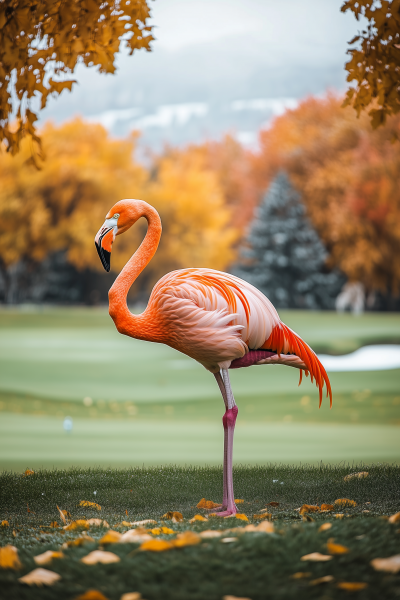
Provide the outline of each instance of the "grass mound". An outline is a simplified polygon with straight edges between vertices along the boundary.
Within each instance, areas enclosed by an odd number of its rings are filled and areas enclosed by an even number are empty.
[[[315,467],[270,466],[235,469],[235,496],[245,501],[238,506],[249,522],[233,518],[225,519],[209,516],[207,522],[190,523],[189,519],[201,511],[195,507],[201,497],[221,501],[222,472],[219,468],[167,467],[119,470],[83,469],[43,471],[28,475],[5,473],[0,476],[0,518],[9,524],[0,528],[0,546],[11,544],[17,546],[22,566],[20,570],[0,569],[0,589],[5,599],[72,599],[90,589],[98,589],[110,600],[118,600],[123,593],[139,591],[146,600],[221,600],[225,594],[259,600],[267,598],[342,598],[347,592],[341,587],[344,582],[366,584],[362,590],[352,593],[358,598],[397,598],[400,592],[400,574],[376,572],[369,562],[375,558],[384,558],[400,553],[400,523],[390,524],[387,517],[400,509],[400,466],[330,466]],[[139,544],[103,543],[103,549],[116,555],[121,560],[111,564],[86,565],[80,560],[93,550],[101,549],[100,541],[109,527],[91,527],[86,534],[92,538],[81,545],[70,544],[83,535],[80,529],[65,531],[56,505],[70,513],[70,519],[105,518],[111,529],[122,533],[131,527],[127,523],[148,518],[158,522],[153,528],[165,525],[175,533],[149,532],[152,538],[170,540],[188,529],[199,534],[205,530],[219,530],[223,535],[213,538],[201,538],[201,543],[160,552],[142,551]],[[59,551],[62,547],[64,559],[54,559],[46,568],[59,574],[62,578],[52,586],[41,587],[22,585],[17,579],[38,567],[32,558],[48,550]],[[242,528],[257,522],[253,516],[267,507],[271,514],[274,533],[250,532]],[[320,505],[324,503],[334,505],[334,510],[328,513],[315,512],[302,516],[297,509],[304,504]],[[333,556],[325,562],[301,561],[302,556],[315,552]],[[162,516],[168,511],[180,511],[185,519],[181,522],[163,521]],[[356,471],[368,471],[367,478],[344,481],[344,476]],[[343,545],[348,551],[335,555],[329,549],[331,543]],[[352,499],[356,505],[348,507],[333,504],[340,498]],[[82,500],[97,503],[102,508],[79,506]],[[321,531],[320,525],[329,522],[331,527]],[[49,526],[58,520],[58,528]]]

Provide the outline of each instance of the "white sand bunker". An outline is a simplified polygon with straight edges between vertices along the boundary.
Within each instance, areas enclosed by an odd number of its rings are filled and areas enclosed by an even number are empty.
[[[340,356],[322,355],[317,355],[328,372],[339,371],[387,370],[400,368],[400,345],[372,345],[363,347],[350,354]]]

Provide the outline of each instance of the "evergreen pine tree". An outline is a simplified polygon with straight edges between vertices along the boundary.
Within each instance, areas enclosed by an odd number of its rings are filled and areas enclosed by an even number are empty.
[[[237,275],[251,283],[266,295],[274,305],[280,308],[302,308],[313,309],[334,307],[334,301],[342,286],[344,279],[338,272],[327,272],[325,265],[327,253],[318,235],[306,215],[305,208],[298,193],[293,189],[286,174],[282,171],[274,180],[267,191],[261,205],[255,210],[255,217],[244,245],[241,250],[241,263],[235,271]]]

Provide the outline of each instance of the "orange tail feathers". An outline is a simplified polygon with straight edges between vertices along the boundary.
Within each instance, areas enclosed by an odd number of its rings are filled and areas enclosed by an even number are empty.
[[[330,407],[332,407],[332,392],[329,379],[324,367],[312,349],[294,332],[283,323],[281,322],[274,327],[270,336],[263,345],[262,348],[269,349],[276,351],[279,356],[282,353],[293,353],[301,359],[307,367],[305,371],[306,376],[310,375],[312,383],[314,380],[319,390],[319,406],[321,406],[323,389],[324,383],[326,387],[326,394],[330,399]],[[300,371],[300,377],[299,386],[302,380],[302,371]]]

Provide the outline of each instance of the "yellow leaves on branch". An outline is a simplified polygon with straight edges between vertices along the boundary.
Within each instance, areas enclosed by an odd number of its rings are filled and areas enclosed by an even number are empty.
[[[98,504],[93,502],[81,500],[78,506],[80,507],[93,508],[99,510],[101,510],[101,506]]]
[[[60,575],[54,572],[41,568],[37,568],[32,571],[19,579],[20,582],[29,585],[35,585],[39,586],[46,585],[53,585],[61,579]]]
[[[11,153],[15,154],[19,151],[21,139],[27,135],[41,146],[34,125],[38,115],[32,110],[31,100],[38,94],[41,98],[41,109],[45,108],[49,95],[60,95],[65,88],[71,91],[74,81],[71,77],[78,63],[88,66],[99,66],[99,73],[115,73],[114,59],[123,37],[132,55],[135,50],[143,48],[149,51],[152,38],[151,27],[146,24],[150,14],[146,0],[118,3],[118,10],[114,3],[108,3],[101,0],[83,0],[67,3],[62,0],[43,0],[35,4],[28,0],[13,2],[0,2],[0,79],[4,82],[0,90],[0,114],[2,118],[0,128],[0,144],[4,139]],[[13,111],[16,111],[17,124],[13,127],[10,123]],[[49,72],[52,76],[44,83]]]
[[[17,570],[23,567],[19,559],[18,554],[17,548],[11,545],[7,545],[0,548],[0,568],[5,569],[12,569]]]

